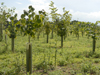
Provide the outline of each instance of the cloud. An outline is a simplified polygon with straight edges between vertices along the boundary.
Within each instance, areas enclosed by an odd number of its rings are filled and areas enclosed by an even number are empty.
[[[37,11],[44,9],[45,11],[49,11],[49,2],[48,2],[45,0],[28,0],[30,1],[32,5],[35,9]]]
[[[99,7],[97,3],[100,3],[98,1],[100,0],[90,0],[86,2],[88,3],[84,2],[87,0],[81,0],[83,1],[78,0],[74,1],[75,0],[63,0],[59,1],[57,0],[53,0],[55,8],[56,6],[58,10],[57,13],[63,14],[63,9],[61,8],[65,7],[66,9],[67,10],[71,12],[68,12],[72,14],[72,20],[86,21],[86,22],[90,21],[88,22],[94,22],[94,23],[99,20],[100,20],[100,14]],[[31,5],[35,8],[35,11],[38,11],[43,9],[47,12],[50,13],[49,7],[50,1],[51,0],[29,0],[30,4],[27,4],[27,6],[24,6],[26,7],[22,9],[25,10],[23,9],[28,10],[28,6]],[[23,14],[22,10],[19,10],[15,12],[19,13],[19,16],[22,12]],[[21,4],[23,3],[17,2],[15,3],[20,4]]]
[[[41,5],[46,3],[43,3],[47,0],[28,0],[31,2],[36,5],[40,5],[41,3]]]
[[[15,3],[20,4],[21,4],[23,3],[17,2]]]
[[[72,15],[72,20],[87,21],[86,22],[90,21],[88,22],[94,22],[95,24],[96,21],[100,21],[100,11],[96,12],[88,12],[90,13],[84,12],[79,12],[81,11],[74,12],[71,8],[70,12]]]

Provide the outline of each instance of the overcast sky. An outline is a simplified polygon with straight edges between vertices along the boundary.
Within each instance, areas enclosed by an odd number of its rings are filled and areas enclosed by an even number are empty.
[[[88,22],[93,22],[95,23],[96,21],[100,21],[100,0],[52,0],[54,3],[56,8],[57,7],[58,9],[58,13],[62,13],[61,14],[63,13],[62,8],[65,7],[66,9],[66,10],[70,11],[70,12],[72,15],[72,20],[86,21],[86,22],[90,21]],[[0,0],[0,4],[1,2],[5,2],[4,3],[6,6],[12,8],[10,7],[15,7],[16,9],[16,13],[18,13],[18,18],[20,18],[20,16],[23,12],[23,10],[28,10],[28,6],[31,5],[35,8],[36,11],[44,9],[46,12],[50,12],[49,7],[49,3],[50,5],[51,0]]]

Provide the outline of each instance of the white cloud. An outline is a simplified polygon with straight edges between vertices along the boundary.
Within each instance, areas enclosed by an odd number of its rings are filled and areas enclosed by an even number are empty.
[[[34,10],[38,11],[43,9],[48,12],[49,10],[49,2],[46,2],[46,0],[29,0],[32,4],[32,6],[36,9]]]
[[[15,3],[20,4],[21,4],[23,3],[17,2]]]
[[[71,8],[70,12],[72,15],[72,20],[87,21],[86,22],[90,21],[88,22],[94,22],[95,24],[96,21],[100,21],[100,11],[96,12],[88,12],[90,13],[84,12],[79,12],[81,11],[74,12]]]
[[[65,7],[67,11],[67,9],[71,12],[68,12],[72,14],[72,20],[86,21],[86,22],[90,21],[88,22],[94,22],[94,23],[99,20],[100,20],[100,10],[99,12],[98,8],[95,8],[99,6],[97,5],[96,7],[94,0],[91,1],[89,0],[87,3],[83,0],[82,1],[84,1],[83,4],[82,3],[82,2],[81,3],[77,1],[80,1],[78,0],[74,2],[74,0],[61,0],[63,1],[54,0],[54,4],[56,4],[53,6],[57,7],[58,11],[56,12],[62,14],[63,12],[62,8]],[[43,9],[47,12],[50,13],[49,7],[50,1],[51,0],[28,0],[32,3],[29,5],[32,5],[35,9],[35,11],[38,11]],[[26,9],[26,5],[25,7],[22,11],[15,11],[19,14],[17,15],[22,15],[20,14],[24,12],[21,12],[25,9],[25,10],[29,10],[28,9],[29,4],[26,4],[28,5]],[[17,2],[15,3],[20,4],[21,4],[23,3]],[[99,1],[100,0],[95,0],[95,1]],[[91,2],[90,4],[88,3]],[[84,4],[84,8],[83,6]]]
[[[30,0],[33,4],[37,5],[40,4],[38,5],[43,4],[45,4],[43,3],[47,0]]]

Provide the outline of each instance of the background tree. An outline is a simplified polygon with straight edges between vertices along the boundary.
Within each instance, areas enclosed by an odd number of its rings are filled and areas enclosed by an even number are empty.
[[[51,11],[50,16],[51,14],[52,22],[53,23],[54,23],[55,20],[56,22],[57,13],[56,13],[58,9],[55,7],[54,6],[54,2],[51,1],[50,5],[49,3],[50,8],[49,8]],[[52,25],[52,30],[51,37],[53,40],[53,36],[54,26],[55,28],[54,24],[53,24]]]
[[[86,29],[85,30],[87,38],[89,39],[90,35],[89,34],[91,33],[90,26],[91,28],[91,24],[92,23],[88,22],[86,24]]]
[[[7,8],[2,1],[0,8],[0,41],[2,41],[3,37],[3,25],[7,24],[6,23],[7,18],[6,17],[7,12]]]
[[[35,37],[35,35],[36,29],[40,28],[42,24],[41,24],[43,20],[43,17],[40,16],[40,14],[45,14],[45,12],[43,11],[39,11],[39,14],[36,14],[34,10],[36,10],[31,6],[27,7],[30,9],[28,11],[24,10],[24,14],[21,15],[21,20],[20,20],[22,27],[21,28],[25,35],[28,35],[28,40],[26,52],[26,67],[28,68],[25,70],[31,74],[32,72],[32,44],[30,42],[30,37]],[[27,20],[26,18],[27,16]]]
[[[84,34],[85,32],[85,27],[86,29],[85,24],[85,22],[80,22],[80,30],[82,34],[82,38]]]
[[[91,23],[89,30],[88,28],[89,32],[88,35],[90,35],[92,37],[93,41],[93,47],[92,45],[93,49],[93,54],[95,51],[96,45],[96,41],[98,37],[96,37],[100,35],[98,34],[100,34],[97,29],[99,27],[97,26],[100,21],[95,22],[97,23]]]
[[[73,26],[74,24],[74,33],[76,36],[78,40],[79,38],[79,32],[80,28],[79,30],[80,26],[79,28],[80,23],[78,22],[74,22]]]
[[[69,30],[70,23],[71,17],[73,15],[69,14],[69,11],[65,10],[65,7],[63,7],[63,12],[64,12],[62,20],[63,20],[66,28],[66,36],[65,34],[64,39],[67,37]]]
[[[65,36],[66,32],[66,28],[63,21],[61,20],[59,20],[58,24],[57,33],[59,37],[60,35],[61,39],[61,49],[63,46],[63,36]]]
[[[20,19],[22,27],[21,28],[23,32],[24,30],[24,34],[27,35],[28,35],[29,39],[29,40],[28,40],[30,44],[30,37],[30,36],[34,37],[35,36],[35,32],[37,28],[39,28],[41,25],[41,20],[39,15],[36,15],[34,10],[36,10],[31,6],[29,6],[29,11],[24,10],[24,14],[21,15],[21,21]],[[39,14],[43,13],[41,12],[43,11],[39,12]],[[24,17],[29,17],[27,19]]]
[[[16,38],[17,28],[16,30],[16,25],[20,23],[18,22],[17,18],[17,14],[15,14],[15,15],[10,17],[9,25],[7,31],[8,29],[8,34],[11,39],[12,46],[11,44],[11,47],[13,53],[14,51],[14,39]]]

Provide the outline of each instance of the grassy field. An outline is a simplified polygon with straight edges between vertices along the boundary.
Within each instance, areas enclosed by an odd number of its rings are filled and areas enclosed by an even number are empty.
[[[60,42],[60,37],[58,37],[55,33],[54,38],[55,39],[50,39],[51,36],[49,36],[49,42],[47,45],[46,40],[46,34],[44,38],[42,32],[38,41],[37,36],[34,40],[34,38],[31,38],[32,48],[32,63],[33,71],[32,75],[100,75],[100,40],[97,40],[96,43],[96,51],[93,55],[92,50],[92,38],[89,38],[88,40],[87,36],[84,35],[83,37],[80,35],[79,41],[75,35],[70,35],[64,40],[64,44],[63,48],[60,48],[61,40]],[[17,35],[17,38],[15,40],[15,53],[11,52],[11,40],[8,36],[7,41],[8,45],[6,50],[5,38],[1,43],[0,41],[0,75],[25,75],[26,73],[26,44],[28,41],[28,36],[24,36],[24,37],[20,35]],[[56,66],[55,63],[55,51],[56,53]]]

